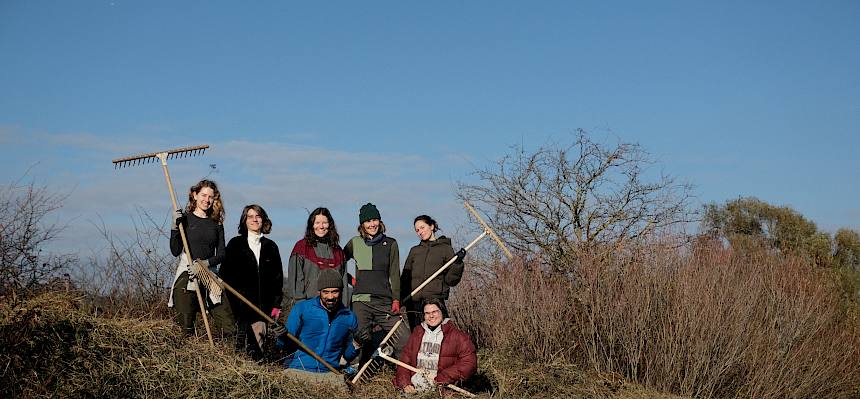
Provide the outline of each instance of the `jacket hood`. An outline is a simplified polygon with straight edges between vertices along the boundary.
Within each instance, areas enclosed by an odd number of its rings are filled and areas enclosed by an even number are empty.
[[[435,241],[431,241],[429,240],[420,242],[421,245],[426,245],[433,246],[443,244],[451,245],[451,239],[443,235],[438,237]]]

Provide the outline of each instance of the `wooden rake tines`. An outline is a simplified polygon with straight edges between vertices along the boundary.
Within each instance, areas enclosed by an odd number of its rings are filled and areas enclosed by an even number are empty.
[[[398,320],[392,328],[381,341],[377,349],[380,354],[388,351],[390,354],[394,352],[394,347],[388,342],[393,340],[396,342],[402,338],[402,331],[399,327],[404,323],[404,319],[402,315],[397,315]],[[364,382],[368,376],[376,374],[379,367],[375,365],[374,359],[372,356],[358,371],[351,381],[352,384],[357,384],[359,381]]]
[[[204,267],[198,263],[194,263],[188,267],[191,272],[207,289],[218,290],[224,289],[228,291],[251,309],[261,316],[269,325],[276,324],[276,321],[232,287],[221,279],[209,269]],[[282,332],[285,336],[299,347],[303,351],[325,366],[330,371],[338,375],[344,375],[341,371],[335,368],[297,338],[289,332]],[[347,385],[353,385],[350,381],[346,380]]]
[[[157,162],[163,155],[167,159],[172,159],[190,157],[204,154],[209,147],[208,145],[201,145],[199,146],[185,147],[173,149],[161,152],[142,154],[124,158],[116,159],[112,161],[116,168],[121,168]]]
[[[490,235],[497,244],[502,249],[509,259],[513,258],[512,254],[507,247],[499,237],[492,229],[480,216],[477,212],[469,203],[464,201],[464,205],[469,212],[473,215],[482,227],[483,232],[463,248],[468,251],[484,237]],[[456,259],[455,255],[421,284],[412,291],[407,297],[403,298],[403,303],[411,299],[435,278],[454,263]],[[395,332],[403,321],[402,317],[389,332],[380,344],[381,349]],[[354,384],[360,381],[367,369],[367,365],[361,368],[351,382]],[[394,359],[386,356],[381,356],[384,359]],[[382,355],[382,349],[379,354]],[[398,360],[397,364],[401,363]]]
[[[500,249],[505,253],[509,260],[513,259],[513,256],[511,252],[500,238],[495,232],[481,217],[471,204],[464,200],[464,205],[468,211],[472,214],[482,227],[485,232],[490,235],[492,239],[496,242]]]
[[[174,212],[179,209],[174,189],[167,164],[167,158],[172,158],[189,156],[201,154],[209,147],[207,145],[180,148],[161,152],[145,154],[117,159],[112,161],[116,168],[154,162],[156,158],[160,161],[171,200]],[[199,289],[195,292],[207,334],[210,346],[214,347],[214,342],[203,299]],[[191,256],[188,243],[184,224],[180,223],[178,228],[183,246],[183,251],[189,264],[193,264],[193,260]]]

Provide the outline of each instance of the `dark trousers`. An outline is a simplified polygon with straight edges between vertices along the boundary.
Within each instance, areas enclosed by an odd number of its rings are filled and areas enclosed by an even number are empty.
[[[352,301],[352,309],[358,319],[359,329],[357,339],[362,345],[360,363],[367,362],[380,343],[374,341],[374,335],[380,340],[395,326],[400,319],[399,315],[390,314],[392,300],[387,298],[375,298],[368,302]],[[408,338],[410,331],[405,322],[400,324],[398,329],[387,344],[394,349],[393,357],[398,358]]]
[[[197,314],[200,310],[195,291],[187,291],[188,273],[182,273],[173,286],[173,295],[174,307],[176,311],[175,320],[182,328],[186,335],[195,335],[195,323]],[[205,289],[201,289],[201,295],[208,306],[211,317],[210,324],[212,328],[213,337],[220,337],[224,339],[232,339],[235,333],[235,323],[234,319],[227,295],[222,295],[222,302],[219,304],[210,304],[208,300],[208,295]]]

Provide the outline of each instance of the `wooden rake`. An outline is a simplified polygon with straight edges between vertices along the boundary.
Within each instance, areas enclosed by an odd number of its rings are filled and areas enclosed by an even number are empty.
[[[230,292],[246,305],[266,320],[267,323],[277,325],[276,321],[264,312],[240,293],[207,268],[197,264],[190,266],[191,270],[208,289],[223,289]],[[285,330],[283,334],[300,348],[326,367],[330,371],[338,375],[344,375],[341,371],[335,368],[297,338]],[[351,386],[351,382],[347,380],[347,384]]]
[[[467,201],[464,201],[464,205],[469,212],[473,215],[482,227],[482,233],[467,245],[464,249],[469,250],[487,235],[490,235],[508,257],[508,259],[513,259],[512,254],[498,236]],[[403,299],[404,303],[415,295],[435,278],[454,263],[457,257],[455,256],[448,261],[421,284],[412,291],[408,296]],[[380,343],[379,348],[383,348],[389,341],[400,326],[405,321],[401,315],[400,318]],[[363,375],[371,361],[368,361],[358,372],[351,382],[355,385]],[[379,353],[382,358],[389,361],[397,360],[389,356],[382,356],[384,351],[380,349]],[[395,364],[401,365],[402,362],[396,361]],[[414,368],[406,367],[414,372]]]
[[[405,368],[416,373],[426,373],[426,371],[412,366],[399,360],[392,357],[388,354],[383,351],[379,351],[379,355],[381,358],[394,364]],[[445,384],[444,387],[450,389],[463,395],[467,397],[476,397],[476,395],[468,391],[453,384]]]
[[[156,162],[156,160],[160,160],[173,207],[174,212],[179,209],[167,164],[167,159],[174,159],[202,155],[210,146],[206,145],[178,148],[161,152],[143,154],[114,160],[111,162],[115,165],[115,169]],[[203,299],[199,289],[195,291],[201,312],[210,346],[214,347],[214,343]],[[185,228],[181,222],[178,227],[183,245],[184,253],[189,264],[193,264],[186,235]]]

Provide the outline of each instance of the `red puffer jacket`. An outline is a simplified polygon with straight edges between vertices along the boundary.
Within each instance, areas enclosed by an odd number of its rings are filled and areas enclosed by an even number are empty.
[[[443,337],[437,373],[435,380],[437,384],[456,383],[468,379],[477,371],[477,361],[476,350],[469,336],[457,328],[454,323],[449,321],[441,326]],[[417,354],[425,332],[422,325],[417,325],[411,334],[399,360],[410,365],[417,365]],[[401,389],[412,384],[411,379],[413,372],[398,365],[394,385]]]

